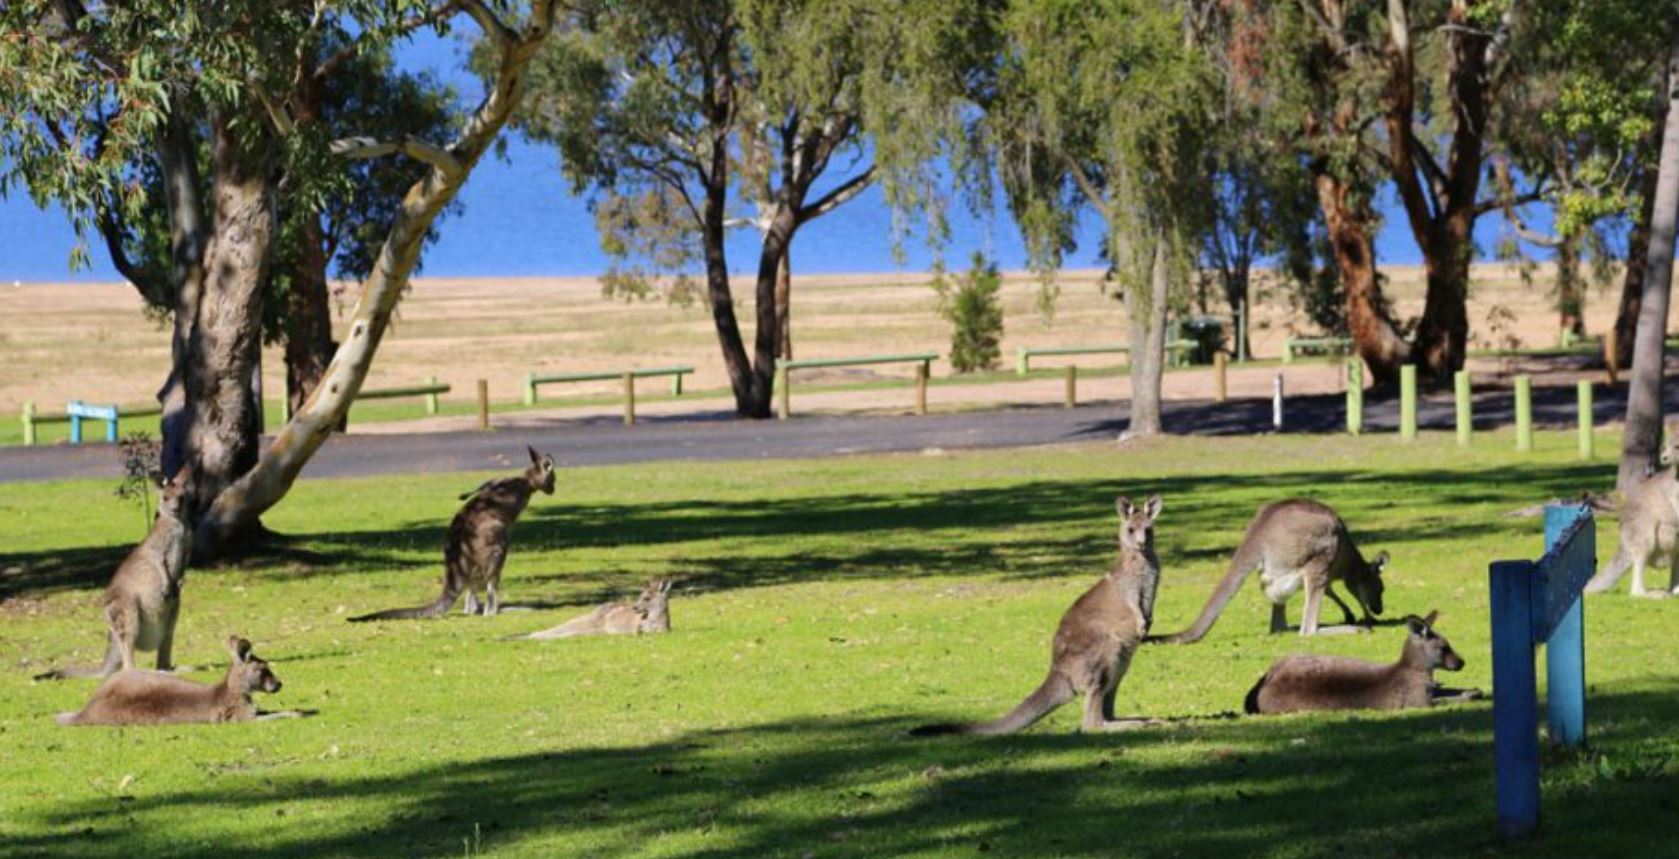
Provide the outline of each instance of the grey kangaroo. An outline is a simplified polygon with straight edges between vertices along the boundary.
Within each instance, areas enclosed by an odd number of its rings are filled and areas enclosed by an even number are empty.
[[[1201,641],[1246,578],[1258,568],[1264,593],[1272,604],[1271,633],[1287,631],[1286,602],[1304,587],[1305,605],[1300,628],[1300,635],[1356,630],[1356,617],[1332,586],[1340,580],[1363,608],[1366,626],[1383,611],[1383,583],[1381,575],[1389,556],[1383,551],[1368,563],[1353,542],[1342,519],[1329,507],[1312,499],[1296,498],[1270,503],[1259,510],[1232,559],[1227,572],[1192,625],[1179,633],[1150,637],[1149,641],[1181,644]],[[1320,605],[1325,594],[1342,609],[1347,626],[1339,628],[1319,627]]]
[[[544,640],[601,634],[635,634],[668,632],[671,627],[669,611],[669,595],[673,582],[665,579],[652,579],[647,582],[635,603],[610,603],[601,605],[589,613],[549,629],[513,638]]]
[[[1679,552],[1679,476],[1675,473],[1674,458],[1678,441],[1666,447],[1663,456],[1663,467],[1646,475],[1644,479],[1627,490],[1620,511],[1619,546],[1613,559],[1584,586],[1587,593],[1601,593],[1612,589],[1630,568],[1633,572],[1631,596],[1646,598],[1662,598],[1679,593],[1679,571],[1675,571],[1675,559]],[[1652,565],[1669,568],[1671,591],[1646,588],[1645,569]]]
[[[222,682],[215,685],[200,684],[165,673],[125,670],[106,679],[79,712],[60,713],[56,718],[61,725],[138,725],[180,723],[213,723],[296,716],[295,712],[260,714],[251,699],[254,692],[274,693],[280,691],[281,684],[266,662],[254,655],[249,641],[234,635],[226,642],[233,659]]]
[[[1159,496],[1153,496],[1140,508],[1123,496],[1116,501],[1120,518],[1118,559],[1112,569],[1072,604],[1062,617],[1052,643],[1052,660],[1048,676],[1021,704],[999,719],[987,723],[926,725],[912,730],[911,735],[966,734],[992,735],[1019,732],[1082,693],[1085,697],[1082,731],[1124,730],[1148,723],[1144,720],[1114,718],[1116,691],[1150,625],[1161,572],[1154,546],[1154,524],[1163,504]]]
[[[1392,710],[1427,707],[1441,700],[1464,700],[1480,696],[1477,690],[1463,690],[1447,696],[1433,683],[1434,670],[1460,671],[1465,662],[1433,627],[1438,612],[1431,612],[1427,618],[1407,617],[1408,634],[1397,663],[1385,664],[1334,656],[1294,655],[1277,660],[1246,696],[1243,709],[1249,714],[1358,709]]]
[[[541,454],[526,446],[531,463],[521,475],[487,481],[475,490],[459,497],[466,502],[454,518],[446,534],[443,591],[432,604],[413,608],[393,609],[350,618],[352,622],[398,619],[434,618],[446,614],[463,592],[467,595],[464,610],[468,616],[481,613],[476,591],[483,589],[486,593],[485,614],[494,615],[500,612],[499,579],[507,556],[512,526],[526,507],[533,493],[553,494],[555,486],[554,460],[551,456]]]
[[[116,570],[105,592],[103,609],[108,628],[108,646],[102,665],[59,668],[39,675],[35,679],[59,679],[75,677],[107,677],[121,670],[133,670],[136,666],[135,651],[157,651],[156,669],[166,671],[173,669],[172,648],[181,599],[181,589],[191,553],[191,532],[185,490],[191,478],[188,469],[182,469],[174,478],[162,484],[157,514],[148,536],[129,553]]]

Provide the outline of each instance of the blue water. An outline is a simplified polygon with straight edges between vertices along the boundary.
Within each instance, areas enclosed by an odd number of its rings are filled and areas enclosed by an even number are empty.
[[[586,201],[569,195],[553,149],[510,138],[506,159],[485,159],[474,172],[461,195],[465,210],[443,223],[440,238],[424,257],[424,274],[434,276],[482,276],[595,275],[611,263],[600,248]],[[902,259],[894,258],[891,214],[878,189],[873,189],[800,230],[792,250],[796,273],[879,273],[926,270],[935,257],[919,236],[901,241]],[[0,201],[0,281],[107,281],[119,279],[98,241],[91,243],[92,268],[74,273],[68,268],[75,237],[64,214],[56,208],[39,209],[21,193]],[[1024,268],[1026,256],[1020,237],[999,200],[995,210],[975,215],[960,203],[951,206],[951,237],[943,253],[952,266],[963,267],[973,251],[982,251],[1006,269]],[[481,91],[474,79],[460,74],[460,50],[455,42],[426,32],[399,54],[399,63],[409,69],[431,69],[472,99]],[[1390,194],[1382,202],[1386,222],[1376,241],[1379,258],[1387,263],[1417,263],[1421,257]],[[748,274],[757,271],[756,233],[748,229],[735,232],[728,249],[731,273]],[[1079,248],[1066,262],[1070,268],[1096,266],[1101,224],[1089,216],[1082,221]],[[1480,222],[1476,234],[1484,254],[1490,254],[1502,225],[1498,216],[1486,216]],[[1540,229],[1549,225],[1548,213],[1534,211],[1529,219]]]

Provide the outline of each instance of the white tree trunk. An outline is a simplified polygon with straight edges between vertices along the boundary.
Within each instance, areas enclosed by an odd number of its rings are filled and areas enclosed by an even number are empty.
[[[1130,321],[1130,372],[1132,388],[1130,420],[1126,435],[1130,437],[1152,436],[1162,433],[1161,392],[1165,352],[1167,303],[1170,283],[1170,259],[1166,232],[1162,230],[1156,233],[1148,283],[1133,285],[1126,293],[1127,310]]]

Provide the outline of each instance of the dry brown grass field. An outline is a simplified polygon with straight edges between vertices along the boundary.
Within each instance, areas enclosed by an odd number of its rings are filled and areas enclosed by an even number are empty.
[[[604,297],[594,278],[417,279],[383,345],[369,387],[417,383],[432,375],[455,386],[456,396],[468,396],[475,379],[487,379],[496,400],[514,399],[526,371],[602,370],[683,364],[695,366],[691,389],[720,389],[727,384],[708,312],[701,306],[683,308],[657,303],[630,304]],[[138,296],[125,283],[92,285],[24,284],[0,288],[0,413],[16,413],[24,400],[54,407],[68,398],[136,404],[148,400],[167,372],[167,330],[143,316]],[[798,276],[793,301],[795,351],[799,357],[838,357],[888,352],[947,350],[950,328],[936,315],[934,294],[921,274]],[[1122,304],[1100,290],[1095,271],[1065,273],[1056,312],[1047,323],[1035,308],[1036,281],[1022,272],[1007,275],[1003,293],[1006,318],[1005,361],[1020,347],[1121,342],[1126,330]],[[1527,347],[1553,345],[1557,335],[1548,272],[1542,270],[1526,285],[1511,266],[1477,266],[1470,311],[1473,338],[1482,347],[1514,337]],[[1259,357],[1277,356],[1285,335],[1316,333],[1283,293],[1265,288],[1257,299],[1252,348]],[[1417,267],[1388,267],[1388,291],[1400,319],[1421,314],[1423,273]],[[1600,332],[1612,318],[1614,295],[1594,291],[1588,301],[1588,328]],[[750,345],[751,285],[736,282],[737,307]],[[281,361],[272,349],[265,355],[265,379],[271,396],[278,390]],[[1495,332],[1487,322],[1495,307],[1514,314]]]

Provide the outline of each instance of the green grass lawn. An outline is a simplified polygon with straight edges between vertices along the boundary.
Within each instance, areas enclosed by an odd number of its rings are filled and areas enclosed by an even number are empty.
[[[263,706],[319,710],[315,718],[252,724],[135,729],[59,728],[50,717],[85,701],[93,682],[32,683],[31,672],[100,655],[99,588],[142,521],[101,482],[0,486],[0,854],[94,857],[450,856],[1445,856],[1649,855],[1679,827],[1678,604],[1593,596],[1587,609],[1591,751],[1546,759],[1543,834],[1522,846],[1506,846],[1494,835],[1490,704],[1399,714],[1227,719],[1271,660],[1297,650],[1392,659],[1402,631],[1310,640],[1266,635],[1268,605],[1250,585],[1201,645],[1143,650],[1119,691],[1120,712],[1180,719],[1169,727],[1118,735],[1078,736],[1075,705],[1015,738],[910,740],[902,732],[927,720],[993,718],[1041,681],[1057,617],[1112,559],[1115,494],[1162,492],[1160,630],[1187,623],[1207,595],[1257,505],[1307,493],[1338,507],[1367,552],[1389,549],[1388,614],[1442,610],[1439,626],[1469,663],[1449,684],[1489,687],[1486,563],[1539,554],[1541,523],[1506,511],[1612,481],[1613,463],[1575,461],[1572,433],[1542,434],[1536,455],[1509,453],[1509,433],[1483,433],[1468,453],[1435,433],[1407,446],[1386,437],[1173,439],[1124,452],[1105,442],[1049,450],[573,469],[525,514],[504,581],[509,600],[547,607],[495,617],[348,625],[347,614],[425,601],[435,594],[443,527],[479,474],[303,482],[266,521],[297,540],[281,557],[190,574],[176,657],[219,678],[228,633],[249,635],[286,685]],[[680,575],[669,636],[510,643],[499,636],[547,627],[652,575]],[[1599,537],[1604,561],[1616,543],[1610,526]]]

